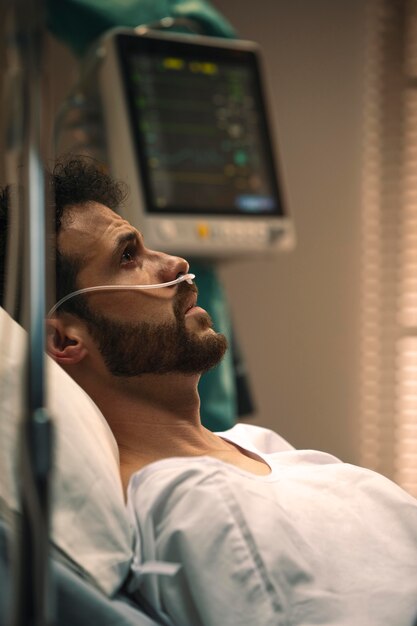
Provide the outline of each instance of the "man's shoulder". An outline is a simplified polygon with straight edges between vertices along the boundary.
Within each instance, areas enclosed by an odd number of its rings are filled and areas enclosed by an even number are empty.
[[[277,433],[267,428],[255,425],[243,423],[238,423],[233,428],[220,432],[216,432],[217,435],[241,447],[264,454],[269,454],[291,450],[295,450],[293,446]]]

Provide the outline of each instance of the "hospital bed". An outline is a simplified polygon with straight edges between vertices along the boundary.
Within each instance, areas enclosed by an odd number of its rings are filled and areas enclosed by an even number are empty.
[[[112,434],[98,408],[76,383],[58,366],[48,358],[47,363],[47,375],[49,383],[48,407],[55,420],[56,453],[54,459],[53,487],[52,492],[53,509],[51,535],[52,553],[52,588],[56,595],[56,623],[65,626],[98,624],[124,626],[156,626],[160,623],[147,615],[150,611],[144,603],[130,570],[132,555],[132,536],[126,513],[118,467],[118,450]],[[25,331],[0,307],[0,614],[0,626],[9,624],[13,594],[12,572],[13,538],[19,507],[16,452],[19,417],[22,409],[23,385],[22,369],[27,337]]]
[[[157,623],[148,617],[123,594],[119,594],[113,599],[109,598],[70,569],[58,561],[52,560],[52,566],[53,584],[56,592],[57,622],[60,626],[90,626],[98,623],[103,626],[157,626]],[[11,612],[12,587],[10,573],[10,529],[0,519],[0,625],[7,624],[7,618]]]

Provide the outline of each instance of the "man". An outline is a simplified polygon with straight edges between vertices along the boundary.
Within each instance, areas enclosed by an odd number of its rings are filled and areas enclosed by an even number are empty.
[[[220,360],[226,349],[226,340],[212,329],[208,314],[197,306],[196,287],[183,282],[178,285],[154,290],[99,291],[75,296],[66,301],[47,322],[47,351],[96,402],[111,427],[119,447],[121,477],[137,539],[136,562],[168,561],[181,563],[183,569],[175,575],[145,579],[142,591],[162,619],[178,626],[290,625],[410,625],[417,612],[417,502],[392,483],[375,473],[341,463],[329,454],[311,451],[296,451],[279,436],[254,426],[237,427],[219,437],[201,426],[197,385],[200,375]],[[89,164],[74,160],[57,168],[52,179],[56,206],[57,298],[88,286],[161,284],[189,271],[188,263],[183,259],[147,249],[141,234],[115,212],[123,199],[123,188]]]
[[[177,286],[147,291],[101,292],[80,296],[60,309],[56,318],[48,321],[48,352],[87,392],[103,412],[118,442],[120,452],[122,480],[125,488],[132,473],[150,462],[171,456],[213,455],[260,474],[268,471],[264,463],[255,459],[203,428],[200,422],[197,386],[200,375],[218,363],[226,349],[226,339],[212,329],[209,315],[197,305],[197,288],[184,283]],[[100,176],[100,185],[106,179],[108,197],[97,193],[90,181],[97,173],[94,167],[77,162],[72,162],[55,171],[54,181],[55,191],[60,193],[61,180],[72,178],[78,190],[85,189],[86,196],[69,207],[59,200],[60,212],[57,227],[58,274],[57,279],[58,293],[67,292],[89,286],[116,284],[136,285],[168,282],[189,271],[186,260],[146,249],[142,235],[109,207],[121,199],[121,188],[104,176]]]

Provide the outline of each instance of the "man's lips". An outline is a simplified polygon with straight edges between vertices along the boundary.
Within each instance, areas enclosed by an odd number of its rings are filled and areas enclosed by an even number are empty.
[[[186,317],[188,317],[199,314],[203,314],[207,316],[207,313],[202,307],[196,306],[189,308],[188,310],[185,314]]]

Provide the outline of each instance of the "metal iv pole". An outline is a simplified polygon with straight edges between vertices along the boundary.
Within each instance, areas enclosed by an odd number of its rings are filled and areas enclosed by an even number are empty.
[[[14,250],[9,246],[7,263],[10,271],[22,264],[23,269],[22,292],[13,298],[14,285],[9,285],[6,294],[6,308],[21,309],[20,319],[29,333],[24,376],[24,412],[20,425],[18,459],[20,486],[20,515],[15,534],[14,559],[14,581],[10,625],[15,626],[49,626],[53,625],[49,553],[49,488],[51,467],[52,431],[51,421],[45,410],[45,372],[44,331],[46,284],[45,250],[46,246],[45,190],[44,170],[41,155],[41,75],[45,8],[43,0],[10,0],[6,9],[8,70],[6,81],[8,101],[6,140],[6,168],[8,179],[15,189],[9,213],[10,239],[16,245]],[[18,250],[23,251],[23,262],[19,257]]]

